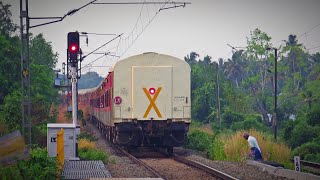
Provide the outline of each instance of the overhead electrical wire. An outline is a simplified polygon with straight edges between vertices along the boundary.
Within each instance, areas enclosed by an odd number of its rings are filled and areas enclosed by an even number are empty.
[[[316,25],[311,28],[297,37],[298,39],[303,36],[306,35],[312,31],[316,28],[320,26],[320,23]]]
[[[183,6],[176,6],[177,3],[171,2],[168,1],[170,0],[167,0],[161,7],[156,10],[156,12],[150,20],[149,18],[149,20],[145,26],[144,27],[141,20],[142,28],[141,33],[140,31],[136,37],[133,37],[132,35],[132,43],[126,41],[130,39],[130,36],[137,26],[136,26],[141,18],[143,16],[141,16],[143,9],[144,5],[141,9],[140,14],[137,20],[136,24],[131,32],[131,34],[128,34],[130,35],[126,37],[124,41],[125,41],[125,47],[123,52],[120,52],[119,59],[118,57],[117,62],[128,50],[135,42],[138,38],[151,23],[159,13],[161,10],[170,9],[170,8],[163,8],[168,4],[175,4],[175,6],[171,7],[172,8],[181,7]],[[158,3],[159,2],[149,3],[154,5]],[[185,4],[190,4],[188,3],[182,3],[184,8]],[[119,47],[121,43],[121,38],[118,45]],[[118,50],[120,49],[118,48],[117,48]],[[148,10],[147,12],[149,12]],[[127,44],[128,42],[128,46]]]
[[[316,46],[306,49],[309,50],[320,48],[320,45]]]
[[[139,15],[134,26],[128,36],[124,38],[120,35],[108,42],[98,48],[94,50],[90,53],[84,56],[84,58],[85,58],[92,54],[103,47],[110,42],[114,40],[119,37],[120,37],[118,42],[116,46],[114,47],[116,52],[116,55],[111,55],[109,51],[108,56],[113,56],[114,58],[110,60],[116,59],[116,61],[120,60],[120,59],[136,41],[145,30],[151,23],[159,13],[162,10],[179,7],[183,7],[187,4],[191,4],[187,2],[172,2],[168,0],[164,2],[146,2],[146,0],[142,1],[144,2],[130,3],[91,3],[94,4],[142,4],[142,6],[140,10]],[[148,6],[149,4],[158,5],[160,4],[160,6],[156,8],[155,13],[151,19],[150,20],[150,15]],[[143,10],[146,9],[147,13],[146,15],[148,19],[146,25],[142,18],[143,16]],[[168,4],[174,4],[174,6],[172,7],[166,8],[164,7]],[[103,57],[98,57],[100,58],[96,59],[89,63],[90,65]],[[139,30],[139,22],[141,25],[141,30]],[[183,4],[179,6],[176,5],[179,4]]]

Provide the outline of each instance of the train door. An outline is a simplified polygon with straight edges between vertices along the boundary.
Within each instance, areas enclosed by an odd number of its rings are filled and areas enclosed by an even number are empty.
[[[144,120],[152,118],[156,120],[164,120],[172,117],[172,66],[132,66],[132,96],[133,118],[140,120]]]

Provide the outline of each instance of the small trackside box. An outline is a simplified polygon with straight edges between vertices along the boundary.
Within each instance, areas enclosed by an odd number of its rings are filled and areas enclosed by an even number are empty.
[[[77,129],[75,125],[74,124],[62,123],[50,123],[52,124],[47,124],[47,145],[48,153],[50,157],[56,157],[57,155],[57,132],[61,130],[62,129],[64,129],[64,155],[66,159],[68,159],[76,157],[76,143]]]

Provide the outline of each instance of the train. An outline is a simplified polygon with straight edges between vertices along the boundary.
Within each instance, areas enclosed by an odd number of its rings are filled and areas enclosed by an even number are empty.
[[[191,120],[191,82],[190,78],[191,70],[189,64],[183,60],[172,56],[152,52],[148,52],[126,58],[115,63],[98,87],[90,89],[79,90],[78,95],[78,99],[80,104],[88,109],[91,121],[96,124],[108,141],[126,147],[156,146],[157,147],[166,148],[168,152],[172,152],[173,147],[182,146],[185,142]]]

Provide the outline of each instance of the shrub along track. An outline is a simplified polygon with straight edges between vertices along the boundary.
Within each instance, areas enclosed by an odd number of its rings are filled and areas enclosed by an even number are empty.
[[[158,177],[142,165],[135,162],[121,152],[113,145],[107,142],[98,129],[88,122],[85,130],[98,138],[96,144],[99,149],[108,152],[110,155],[109,161],[106,167],[110,173],[114,178],[153,178]],[[232,162],[213,161],[208,159],[202,154],[192,150],[181,148],[175,148],[173,152],[187,159],[195,161],[223,172],[239,179],[260,179],[264,180],[279,179],[286,179],[288,178],[279,177],[272,175],[256,167],[251,166],[244,163]],[[163,157],[153,157],[149,154],[152,158],[141,158],[136,154],[132,153],[146,164],[154,169],[163,177],[167,179],[215,179],[211,174],[190,166],[178,162],[171,158]]]

